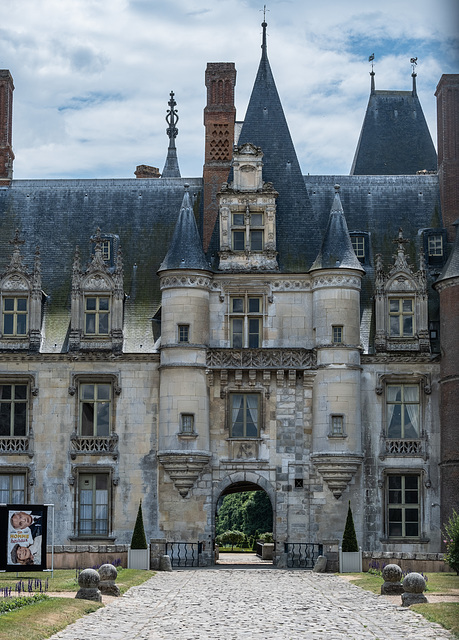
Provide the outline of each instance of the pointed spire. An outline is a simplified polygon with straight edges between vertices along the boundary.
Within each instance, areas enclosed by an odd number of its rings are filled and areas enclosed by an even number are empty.
[[[416,79],[417,75],[413,70],[412,77],[412,95],[415,96],[417,95],[416,83]]]
[[[253,88],[238,142],[239,147],[249,142],[256,147],[260,147],[263,153],[263,180],[271,183],[278,193],[276,222],[278,245],[292,248],[291,252],[279,252],[279,266],[281,270],[292,272],[306,272],[314,257],[311,244],[307,238],[316,237],[319,232],[296,153],[268,59],[266,40],[266,20],[262,24],[263,31],[262,44],[262,54]],[[296,240],[292,247],[291,228],[298,228]]]
[[[339,193],[340,186],[335,184],[335,195],[331,210],[327,227],[320,252],[310,270],[313,271],[321,269],[354,269],[364,272],[363,268],[356,256],[353,248],[346,221]]]
[[[210,267],[207,261],[202,246],[202,242],[197,227],[190,194],[188,190],[189,185],[185,184],[185,191],[179,215],[168,251],[157,273],[171,269],[194,269],[210,271]]]
[[[170,99],[168,103],[170,108],[167,112],[166,121],[168,125],[166,132],[169,138],[169,142],[168,151],[164,168],[162,173],[162,177],[181,177],[177,156],[177,151],[175,145],[175,139],[178,134],[178,130],[176,126],[179,119],[178,113],[175,108],[177,104],[174,98],[174,92],[170,91]]]

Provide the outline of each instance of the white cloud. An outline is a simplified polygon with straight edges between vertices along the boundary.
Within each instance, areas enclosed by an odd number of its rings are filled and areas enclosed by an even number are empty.
[[[9,68],[15,80],[13,139],[15,154],[15,178],[78,177],[131,177],[137,164],[152,164],[162,169],[167,149],[165,114],[171,89],[175,91],[180,116],[177,149],[182,176],[197,176],[202,174],[204,139],[202,116],[206,98],[204,73],[207,62],[234,61],[237,69],[236,102],[238,120],[243,118],[259,62],[262,14],[255,0],[173,0],[166,3],[155,0],[39,0],[5,0],[0,33],[0,68]],[[383,8],[373,7],[365,0],[330,0],[312,5],[301,0],[273,1],[267,13],[269,58],[304,173],[349,173],[369,94],[368,55],[374,52],[377,89],[410,89],[411,83],[409,57],[418,55],[418,92],[435,142],[435,87],[442,73],[458,72],[458,58],[456,34],[457,0],[419,0],[415,5],[404,0],[386,0]]]

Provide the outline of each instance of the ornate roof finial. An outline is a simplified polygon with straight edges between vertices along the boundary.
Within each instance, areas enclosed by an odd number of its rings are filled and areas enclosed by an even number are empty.
[[[179,119],[178,113],[176,108],[177,104],[174,98],[174,92],[170,91],[170,99],[168,103],[169,109],[167,110],[166,121],[168,125],[166,132],[169,138],[169,142],[168,151],[164,168],[162,173],[162,177],[181,177],[177,157],[177,153],[175,145],[175,138],[177,137],[178,133],[177,123]]]
[[[175,108],[177,104],[174,98],[174,93],[172,90],[170,93],[170,99],[168,103],[169,107],[171,108],[167,111],[166,120],[168,127],[165,131],[170,139],[175,139],[178,134],[178,130],[176,126],[179,119],[178,113]]]

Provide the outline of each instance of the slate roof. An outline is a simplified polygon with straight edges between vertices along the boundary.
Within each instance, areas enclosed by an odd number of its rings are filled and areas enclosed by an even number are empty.
[[[194,269],[211,271],[210,266],[205,256],[202,245],[202,241],[198,231],[196,221],[193,210],[193,206],[188,189],[188,184],[185,184],[185,191],[179,215],[171,242],[167,254],[159,268],[159,272],[172,269]]]
[[[411,175],[422,170],[433,171],[437,170],[437,154],[417,95],[413,77],[413,91],[385,91],[372,89],[351,170],[351,175]]]
[[[459,219],[453,223],[456,228],[456,235],[454,244],[451,251],[448,259],[440,275],[436,281],[435,284],[439,283],[446,280],[459,277]]]
[[[239,146],[249,141],[263,150],[263,180],[272,183],[279,195],[277,199],[276,230],[278,245],[284,247],[278,257],[280,270],[303,272],[307,270],[317,255],[317,250],[310,245],[310,237],[317,238],[319,233],[319,227],[310,203],[299,164],[268,59],[266,41],[266,25],[264,21],[263,29],[262,56],[238,142]]]
[[[100,226],[101,232],[118,235],[123,256],[125,292],[128,296],[125,306],[125,349],[130,352],[153,349],[152,319],[160,305],[159,280],[156,273],[169,247],[183,199],[184,183],[189,183],[195,211],[199,211],[201,201],[202,179],[160,179],[73,180],[49,180],[13,181],[9,188],[0,188],[0,272],[4,271],[10,259],[12,247],[9,243],[18,227],[25,243],[22,249],[25,264],[31,267],[36,246],[40,247],[42,271],[42,286],[48,297],[45,307],[44,327],[45,337],[44,350],[63,351],[70,318],[70,299],[73,256],[76,246],[80,246],[82,267],[89,258],[91,249],[90,237]]]
[[[311,271],[323,269],[354,269],[364,272],[360,262],[356,256],[353,248],[339,194],[339,185],[335,185],[335,195],[320,251],[310,270]]]

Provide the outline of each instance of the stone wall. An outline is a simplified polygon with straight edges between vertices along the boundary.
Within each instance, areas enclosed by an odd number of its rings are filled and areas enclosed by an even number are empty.
[[[90,568],[104,564],[109,564],[120,561],[121,567],[127,567],[127,557],[128,545],[56,545],[54,548],[54,569],[81,569]],[[51,569],[52,563],[52,546],[47,546],[47,567]]]

